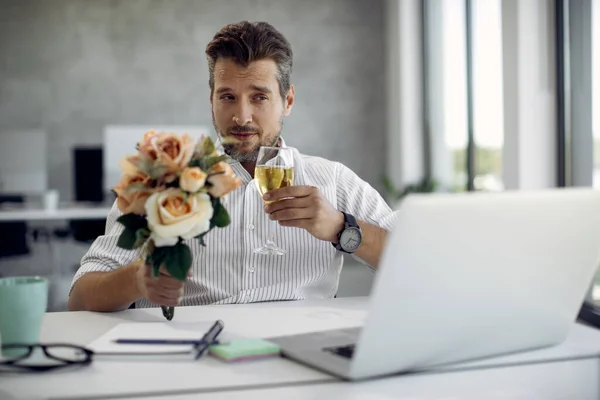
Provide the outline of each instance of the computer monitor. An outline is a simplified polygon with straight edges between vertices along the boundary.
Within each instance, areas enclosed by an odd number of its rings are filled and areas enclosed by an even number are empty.
[[[40,129],[23,130],[14,129],[0,131],[0,193],[11,193],[29,195],[38,195],[44,193],[47,189],[47,135],[45,131]]]

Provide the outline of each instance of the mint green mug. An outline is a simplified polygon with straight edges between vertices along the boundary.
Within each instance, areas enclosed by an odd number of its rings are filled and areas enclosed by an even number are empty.
[[[46,311],[48,298],[48,279],[40,277],[7,277],[5,278],[0,278],[0,344],[4,345],[18,343],[31,344],[39,342],[40,331],[43,318]]]

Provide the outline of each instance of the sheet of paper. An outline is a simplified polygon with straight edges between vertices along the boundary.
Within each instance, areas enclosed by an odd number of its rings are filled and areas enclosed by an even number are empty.
[[[188,351],[192,349],[192,345],[120,344],[115,342],[116,339],[181,339],[200,340],[208,330],[213,325],[214,321],[208,322],[178,322],[167,321],[163,322],[149,322],[123,323],[116,326],[89,344],[88,347],[94,351],[100,353],[153,353],[158,354],[176,352]],[[227,331],[227,326],[218,337],[219,341],[224,342],[242,337]]]

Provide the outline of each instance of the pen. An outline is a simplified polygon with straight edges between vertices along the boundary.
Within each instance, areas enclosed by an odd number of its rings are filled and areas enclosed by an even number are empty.
[[[200,340],[194,339],[117,339],[113,341],[118,344],[129,344],[152,345],[193,345],[196,351],[195,359],[199,359],[209,346],[218,343],[216,339],[222,331],[224,327],[224,323],[220,320],[217,320],[212,326],[204,335]]]
[[[183,339],[178,339],[180,340],[174,339],[117,339],[113,342],[120,344],[140,344],[155,345],[153,344],[160,345],[197,345],[201,343],[201,340]]]
[[[223,329],[224,328],[224,324],[221,320],[217,320],[201,339],[200,343],[195,346],[196,351],[195,359],[200,358],[210,345],[217,343],[217,338]]]

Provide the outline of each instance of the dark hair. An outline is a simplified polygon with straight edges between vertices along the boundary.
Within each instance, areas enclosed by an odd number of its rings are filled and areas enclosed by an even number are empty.
[[[290,88],[290,77],[292,70],[292,61],[293,55],[291,45],[284,36],[271,25],[265,22],[259,22],[251,23],[246,20],[235,24],[228,24],[218,31],[207,46],[205,52],[208,60],[209,72],[209,85],[212,93],[214,89],[214,67],[219,57],[230,59],[239,65],[246,66],[253,61],[264,59],[272,59],[277,64],[279,89],[281,95],[284,100]]]

